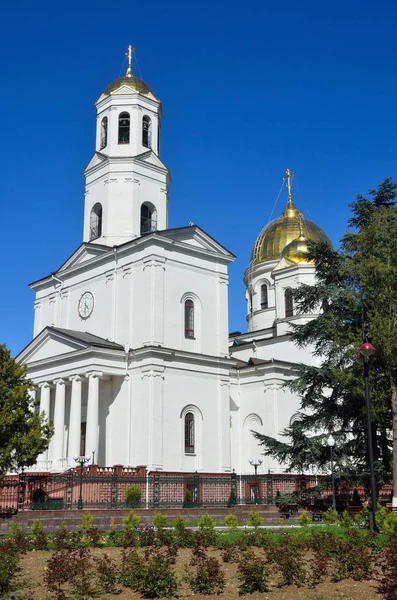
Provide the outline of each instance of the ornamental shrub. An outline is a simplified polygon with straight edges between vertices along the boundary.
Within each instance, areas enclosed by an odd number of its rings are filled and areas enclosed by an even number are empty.
[[[185,579],[194,593],[209,594],[219,594],[223,592],[226,581],[219,562],[215,557],[209,557],[204,549],[200,547],[195,547],[195,551],[189,565],[195,567],[195,571],[186,573]]]
[[[198,525],[201,530],[206,529],[214,529],[216,522],[208,513],[205,513],[205,514],[201,516],[199,520]]]
[[[297,521],[300,526],[305,527],[311,524],[312,520],[308,515],[306,511],[303,511],[301,515],[297,518]]]
[[[382,570],[377,580],[378,582],[378,592],[382,595],[385,600],[395,600],[397,597],[397,535],[393,535],[390,546],[383,552],[382,557],[383,561]]]
[[[11,591],[13,586],[13,580],[14,578],[20,570],[19,564],[20,556],[14,543],[10,540],[6,540],[4,543],[0,544],[0,595],[1,597]]]
[[[172,524],[172,525],[175,530],[175,531],[180,532],[186,528],[187,522],[187,521],[183,519],[183,517],[179,514],[173,519]]]
[[[183,508],[188,508],[193,506],[192,497],[190,490],[187,488],[184,493],[183,506]]]
[[[327,510],[322,514],[322,518],[324,522],[328,525],[331,525],[337,523],[338,519],[338,512],[333,507],[329,506]]]
[[[154,515],[153,521],[153,525],[158,529],[161,529],[167,526],[167,515],[164,514],[160,512],[159,512]]]
[[[167,549],[156,547],[146,549],[142,570],[139,579],[138,590],[144,598],[161,598],[174,596],[178,589],[178,583],[175,572],[172,567],[172,559],[169,555]]]
[[[268,580],[269,574],[264,560],[256,556],[251,552],[247,552],[245,556],[238,563],[237,577],[242,582],[239,588],[239,594],[242,595],[255,592],[264,592],[268,591]]]
[[[133,510],[131,510],[128,516],[122,519],[124,526],[126,531],[132,531],[137,529],[141,521],[141,517],[140,517],[136,515],[135,514]]]
[[[375,518],[379,531],[386,533],[392,534],[397,533],[397,515],[395,511],[389,511],[385,506],[378,505],[378,506]]]
[[[248,525],[252,526],[256,528],[262,525],[263,519],[259,514],[256,509],[255,505],[253,505],[248,515],[247,520]]]
[[[81,523],[79,527],[80,530],[84,532],[88,532],[93,526],[94,518],[89,511],[87,511],[87,510],[83,512]]]
[[[39,534],[38,533],[42,531],[42,521],[41,523],[40,519],[35,519],[32,524],[31,527],[31,531],[33,536],[35,537]]]
[[[227,507],[230,508],[231,508],[237,504],[237,494],[235,488],[232,488],[227,502]]]
[[[351,528],[353,525],[353,520],[350,516],[347,510],[344,510],[342,513],[340,523],[341,526],[347,529]]]
[[[369,513],[368,504],[364,503],[360,511],[356,514],[355,519],[356,523],[360,526],[364,528],[368,528],[369,526]]]
[[[137,485],[130,485],[132,486],[128,486],[125,490],[125,502],[127,506],[133,507],[137,507],[140,505],[142,492],[141,493],[141,488]]]
[[[226,526],[230,529],[236,529],[238,526],[238,517],[232,514],[230,515],[225,516],[224,521]]]
[[[117,586],[119,571],[115,562],[106,553],[96,561],[96,567],[99,591],[102,593],[111,594],[116,594],[120,591]]]
[[[301,542],[289,534],[281,534],[279,538],[279,543],[274,543],[270,544],[266,551],[268,562],[275,564],[275,570],[280,578],[279,586],[290,585],[294,585],[301,587],[305,582],[306,578],[306,574],[304,566],[303,553],[303,546]]]

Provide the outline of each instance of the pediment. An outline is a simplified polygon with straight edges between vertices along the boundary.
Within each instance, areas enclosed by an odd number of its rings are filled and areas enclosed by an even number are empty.
[[[183,228],[169,230],[159,233],[165,237],[169,237],[173,239],[195,247],[221,255],[230,260],[234,260],[235,256],[213,238],[196,225]]]
[[[67,260],[58,270],[57,273],[64,271],[76,265],[83,263],[104,253],[109,252],[110,248],[105,246],[88,243],[83,243]]]
[[[84,349],[90,346],[87,343],[69,338],[50,328],[46,328],[27,345],[17,357],[17,361],[26,364],[51,358]]]
[[[97,152],[95,152],[94,156],[93,156],[88,164],[85,169],[84,172],[85,173],[89,170],[95,167],[104,163],[108,162],[108,157],[105,155],[101,153]]]
[[[146,166],[151,165],[164,170],[169,171],[165,165],[154,152],[150,150],[150,151],[141,154],[134,158],[134,162],[137,164],[141,164]]]

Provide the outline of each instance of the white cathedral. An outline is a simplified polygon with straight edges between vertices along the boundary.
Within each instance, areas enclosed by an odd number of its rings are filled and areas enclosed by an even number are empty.
[[[253,246],[251,261],[245,273],[248,333],[228,333],[228,266],[236,257],[197,225],[168,229],[168,199],[169,171],[159,157],[161,103],[147,84],[132,74],[130,47],[127,74],[109,85],[97,100],[96,150],[84,172],[86,177],[83,242],[63,265],[30,286],[35,292],[34,338],[16,359],[27,365],[41,411],[53,421],[55,432],[48,450],[39,457],[35,470],[58,472],[75,466],[74,456],[89,454],[98,465],[145,466],[149,469],[171,472],[242,473],[253,472],[248,459],[262,456],[251,430],[277,437],[299,407],[299,400],[283,384],[294,375],[297,363],[315,361],[309,352],[295,347],[289,339],[289,324],[304,322],[312,316],[295,315],[291,291],[302,283],[313,283],[315,266],[306,260],[307,239],[328,239],[325,233],[293,206],[290,170],[286,173],[288,200],[284,213],[263,229]],[[283,471],[273,459],[265,457],[257,472]]]

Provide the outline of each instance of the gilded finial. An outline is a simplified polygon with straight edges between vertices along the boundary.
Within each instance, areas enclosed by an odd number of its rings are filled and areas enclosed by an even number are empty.
[[[286,172],[286,176],[282,179],[287,180],[288,198],[288,207],[291,207],[293,203],[292,202],[292,188],[291,179],[294,175],[289,168],[287,168]]]
[[[299,217],[299,224],[300,232],[299,237],[301,238],[305,238],[304,232],[303,229],[303,217],[301,214]]]
[[[126,55],[128,58],[128,66],[126,74],[126,77],[132,77],[132,58],[134,49],[132,45],[131,44],[128,46],[128,50],[126,54]]]

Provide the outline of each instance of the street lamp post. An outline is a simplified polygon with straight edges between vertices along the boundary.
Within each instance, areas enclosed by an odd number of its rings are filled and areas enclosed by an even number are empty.
[[[252,457],[251,459],[250,457],[249,462],[254,468],[255,480],[255,504],[258,504],[258,496],[259,488],[257,478],[257,468],[262,464],[263,460],[259,458],[255,461]]]
[[[83,484],[83,466],[89,462],[90,458],[89,456],[78,456],[73,457],[76,463],[80,465],[80,486],[78,502],[77,507],[80,510],[84,509],[83,508],[82,488]]]
[[[370,513],[370,530],[376,530],[376,525],[375,518],[377,507],[377,495],[374,468],[373,449],[372,430],[370,407],[369,384],[369,357],[375,353],[375,348],[368,341],[368,336],[369,328],[367,325],[364,330],[363,342],[360,348],[360,354],[363,359],[363,371],[365,394],[367,434],[368,458],[370,474],[370,487],[371,493],[372,513]]]
[[[332,493],[332,499],[333,509],[336,510],[336,503],[335,490],[334,471],[333,452],[333,448],[335,445],[335,441],[332,435],[333,434],[330,434],[327,440],[327,444],[330,448],[331,456],[331,471]]]

